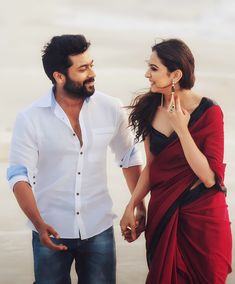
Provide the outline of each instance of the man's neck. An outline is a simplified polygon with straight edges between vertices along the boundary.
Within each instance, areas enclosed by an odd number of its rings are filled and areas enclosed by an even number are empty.
[[[71,97],[66,93],[65,92],[56,90],[55,93],[55,98],[57,102],[62,108],[69,117],[76,118],[78,117],[84,101],[84,98],[73,98]]]

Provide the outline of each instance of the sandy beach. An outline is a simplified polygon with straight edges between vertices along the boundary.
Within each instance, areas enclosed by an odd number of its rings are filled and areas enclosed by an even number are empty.
[[[9,145],[16,113],[47,92],[50,87],[50,83],[43,71],[41,63],[41,50],[43,46],[52,36],[68,33],[83,33],[91,41],[96,73],[96,89],[120,98],[127,106],[130,102],[136,90],[148,87],[148,82],[144,77],[146,66],[145,60],[149,57],[152,45],[161,38],[175,37],[183,39],[191,48],[196,60],[196,80],[195,91],[204,96],[210,97],[217,101],[223,109],[225,125],[225,161],[227,165],[225,183],[228,189],[227,201],[234,235],[235,229],[235,136],[234,129],[235,113],[233,109],[235,104],[234,89],[235,73],[234,69],[235,61],[234,53],[235,47],[235,39],[233,33],[235,26],[235,3],[231,0],[225,0],[193,1],[179,0],[176,6],[173,1],[167,0],[156,1],[128,0],[111,3],[106,0],[94,1],[57,0],[35,2],[28,0],[1,2],[3,8],[0,13],[0,30],[2,35],[0,59],[1,100],[0,109],[0,263],[0,284],[28,284],[33,283],[33,265],[31,247],[31,233],[26,226],[26,219],[18,206],[12,193],[9,189],[5,176],[8,160]],[[124,242],[119,231],[119,220],[130,196],[120,170],[114,163],[112,153],[108,154],[108,176],[110,192],[114,202],[113,210],[118,216],[114,223],[117,248],[117,284],[145,284],[147,269],[145,258],[145,243],[143,235],[135,242],[131,244]],[[235,271],[228,277],[227,284],[235,284]],[[72,275],[74,284],[76,283],[76,277],[73,269]],[[232,269],[235,270],[235,262]]]

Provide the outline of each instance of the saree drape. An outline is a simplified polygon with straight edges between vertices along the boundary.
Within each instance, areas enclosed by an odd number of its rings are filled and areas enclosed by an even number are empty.
[[[232,244],[230,224],[225,196],[223,183],[225,167],[223,160],[224,146],[223,115],[219,105],[213,105],[202,113],[198,119],[188,128],[197,146],[207,158],[210,166],[216,177],[216,185],[209,189],[202,184],[191,190],[192,186],[198,179],[185,159],[181,145],[177,135],[155,158],[151,165],[150,172],[151,194],[148,210],[148,215],[146,231],[146,243],[149,271],[146,284],[224,284],[228,273],[231,272],[231,248]]]

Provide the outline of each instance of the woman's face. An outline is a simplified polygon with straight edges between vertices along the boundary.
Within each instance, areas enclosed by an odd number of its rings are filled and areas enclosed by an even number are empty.
[[[157,93],[169,94],[171,93],[171,89],[173,77],[173,74],[168,71],[166,66],[162,64],[160,59],[155,51],[153,51],[148,62],[148,69],[145,75],[145,77],[149,79],[150,83],[150,88],[151,92]]]

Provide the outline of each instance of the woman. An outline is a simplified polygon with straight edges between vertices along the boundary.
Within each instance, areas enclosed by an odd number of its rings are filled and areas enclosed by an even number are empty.
[[[223,115],[219,106],[208,98],[198,96],[191,90],[194,84],[194,59],[192,53],[185,43],[177,39],[169,39],[153,46],[146,75],[150,82],[150,90],[147,94],[137,97],[131,107],[130,124],[136,132],[137,140],[144,139],[147,162],[134,192],[120,223],[124,237],[130,241],[130,231],[133,241],[136,237],[134,209],[150,190],[151,193],[146,230],[146,242],[149,271],[146,283],[168,284],[173,283],[181,284],[185,283],[202,284],[225,283],[227,275],[231,272],[231,232],[225,196],[225,188],[223,183],[225,166],[223,162],[224,143],[223,130]]]

